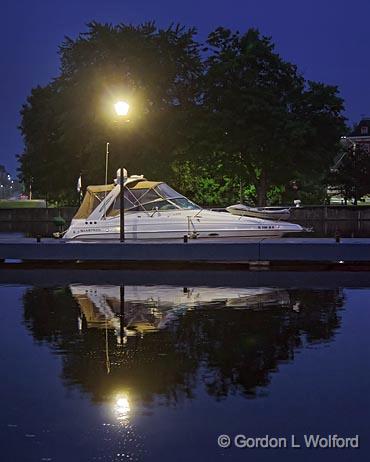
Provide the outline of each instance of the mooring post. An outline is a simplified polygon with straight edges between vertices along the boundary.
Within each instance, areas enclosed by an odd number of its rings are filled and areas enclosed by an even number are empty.
[[[339,229],[337,228],[336,227],[335,235],[335,239],[336,243],[340,243],[341,238]]]

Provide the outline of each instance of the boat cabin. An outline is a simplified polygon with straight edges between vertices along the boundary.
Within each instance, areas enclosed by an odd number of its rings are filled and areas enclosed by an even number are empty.
[[[136,212],[143,211],[147,212],[156,211],[163,211],[183,209],[188,210],[198,210],[201,208],[185,197],[163,182],[149,181],[141,177],[140,179],[132,181],[128,179],[124,187],[124,210],[130,212]],[[73,219],[88,219],[97,210],[107,217],[114,217],[120,214],[120,186],[115,184],[108,185],[88,186],[83,200],[79,209]]]

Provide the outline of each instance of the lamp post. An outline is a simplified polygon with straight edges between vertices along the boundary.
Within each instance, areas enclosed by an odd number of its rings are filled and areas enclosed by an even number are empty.
[[[31,175],[29,185],[29,200],[32,200],[32,186],[33,178]]]
[[[106,142],[106,146],[105,165],[105,183],[104,202],[104,217],[106,220],[106,206],[105,201],[107,193],[108,172],[109,153],[109,142]]]
[[[125,169],[121,167],[119,171],[120,172],[119,176],[120,192],[120,241],[121,243],[125,241],[124,225],[125,221],[124,210],[124,185],[125,177],[127,174],[125,175],[126,170]]]
[[[125,170],[122,166],[119,171],[120,197],[120,242],[124,242],[125,238],[124,227],[124,179],[125,175],[124,174]],[[114,105],[114,109],[116,114],[120,120],[125,121],[130,109],[130,105],[125,101],[119,100]],[[109,149],[109,141],[106,144],[105,169],[105,189],[107,189],[108,175]],[[103,214],[106,216],[106,209]]]
[[[109,142],[106,142],[106,149],[105,166],[105,185],[107,186],[108,175],[108,171],[109,153]]]

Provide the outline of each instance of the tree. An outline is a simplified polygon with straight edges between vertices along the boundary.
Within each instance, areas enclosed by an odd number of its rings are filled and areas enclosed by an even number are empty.
[[[283,60],[275,51],[270,38],[261,36],[257,30],[251,28],[244,35],[219,27],[209,35],[207,42],[210,49],[206,65],[206,75],[204,81],[204,107],[207,114],[204,132],[208,131],[207,139],[211,141],[208,149],[224,152],[223,163],[227,171],[244,179],[256,187],[258,205],[265,205],[268,191],[271,187],[287,183],[295,177],[297,173],[309,176],[317,175],[329,168],[337,151],[338,141],[345,128],[343,115],[343,102],[336,87],[310,81],[306,82],[298,72],[296,66]]]
[[[60,74],[46,86],[34,88],[22,109],[21,129],[26,149],[20,157],[20,177],[27,183],[32,182],[34,192],[61,201],[77,200],[76,181],[82,171],[83,185],[104,182],[105,143],[110,142],[110,164],[109,178],[113,178],[118,167],[125,166],[130,173],[143,173],[152,178],[175,180],[175,185],[192,192],[192,196],[216,205],[237,198],[240,190],[263,205],[268,201],[280,200],[290,181],[299,178],[302,184],[309,184],[328,170],[338,149],[338,140],[345,131],[342,100],[336,87],[304,80],[294,65],[285,61],[275,52],[271,38],[262,36],[252,28],[242,35],[220,27],[208,36],[207,47],[201,51],[201,46],[195,39],[195,30],[177,26],[161,29],[151,22],[136,26],[121,24],[115,26],[91,22],[87,31],[74,39],[66,38],[59,50],[61,61]],[[129,100],[132,109],[129,123],[114,122],[113,103],[120,98]]]
[[[200,165],[192,161],[183,158],[172,163],[172,167],[173,175],[171,179],[172,183],[185,195],[190,197],[198,204],[204,206],[222,207],[235,203],[239,196],[240,185],[231,177],[226,175],[222,163],[217,163],[217,152],[215,156],[210,156],[209,162]]]
[[[56,98],[54,85],[50,84],[43,88],[39,86],[33,89],[27,100],[27,105],[23,106],[21,128],[25,144],[25,152],[19,157],[20,165],[20,179],[25,183],[27,190],[32,182],[32,188],[34,193],[52,197],[54,192],[59,194],[65,188],[69,178],[70,171],[73,170],[72,164],[74,160],[72,155],[70,160],[64,154],[63,146],[60,142],[60,125],[58,122],[58,115],[57,108],[54,103]]]
[[[195,30],[173,25],[166,29],[157,28],[154,23],[146,23],[136,27],[123,24],[115,26],[93,22],[88,25],[88,32],[79,35],[75,41],[67,37],[59,50],[61,60],[60,75],[47,86],[35,88],[22,109],[21,129],[25,144],[25,151],[20,157],[20,174],[23,179],[33,177],[33,189],[37,193],[57,199],[70,198],[75,190],[77,178],[82,170],[84,184],[104,182],[105,142],[110,141],[111,156],[109,177],[113,178],[117,167],[124,166],[132,173],[143,173],[150,171],[151,175],[162,178],[168,169],[168,164],[185,139],[190,107],[195,103],[197,96],[198,77],[203,70],[199,54],[199,46],[194,39]],[[123,125],[114,122],[113,103],[121,97],[128,99],[132,108],[130,122]]]
[[[370,185],[369,181],[370,173],[370,155],[358,144],[345,149],[343,156],[338,166],[331,173],[328,180],[330,185],[338,188],[346,203],[350,199],[354,199],[354,205],[357,205],[358,200],[370,192]]]

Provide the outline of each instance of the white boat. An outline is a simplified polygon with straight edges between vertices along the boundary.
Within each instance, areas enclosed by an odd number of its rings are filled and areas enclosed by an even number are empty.
[[[243,204],[237,204],[229,206],[225,209],[233,215],[243,216],[254,217],[273,220],[287,220],[290,216],[290,209],[286,208],[264,207],[253,207],[247,206]]]
[[[264,237],[277,238],[289,233],[299,233],[305,230],[299,225],[286,222],[277,222],[256,218],[236,216],[226,212],[220,212],[203,209],[161,181],[148,181],[142,176],[135,175],[124,179],[125,239],[183,239],[185,234],[190,238],[257,238]],[[120,239],[120,182],[116,180],[114,184],[88,187],[83,201],[64,236],[65,241],[96,240],[106,239],[111,240]]]

